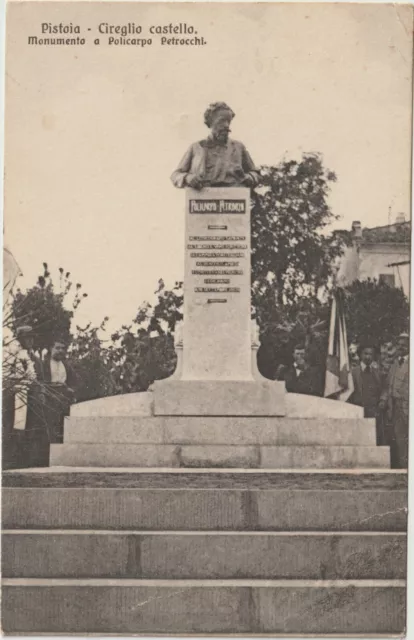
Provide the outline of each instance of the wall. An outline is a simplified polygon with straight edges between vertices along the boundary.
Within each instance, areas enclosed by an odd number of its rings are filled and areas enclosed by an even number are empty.
[[[398,267],[392,267],[386,266],[392,263],[410,260],[410,251],[408,245],[389,243],[390,244],[383,243],[375,245],[362,245],[359,254],[359,261],[358,278],[363,281],[369,277],[379,279],[381,274],[395,275],[395,286],[399,287],[402,286],[404,292],[409,298],[409,287],[410,265],[403,265]]]
[[[404,292],[409,298],[410,276],[410,264],[400,266],[399,268],[386,266],[392,263],[401,262],[406,260],[410,260],[410,249],[408,245],[399,243],[380,243],[376,244],[361,244],[359,253],[355,244],[352,247],[348,247],[341,259],[337,277],[337,281],[340,286],[346,286],[356,279],[363,280],[370,278],[374,278],[379,279],[381,274],[388,274],[395,277],[395,286],[399,287],[402,286]]]

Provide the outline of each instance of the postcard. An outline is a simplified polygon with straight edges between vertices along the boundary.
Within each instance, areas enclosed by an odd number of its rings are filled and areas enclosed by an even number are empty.
[[[6,8],[2,460],[2,628],[5,635],[402,637],[406,631],[410,312],[413,10],[412,4],[147,2],[9,0]]]

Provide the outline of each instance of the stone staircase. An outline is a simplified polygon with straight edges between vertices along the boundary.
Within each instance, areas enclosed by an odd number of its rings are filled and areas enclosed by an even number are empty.
[[[52,446],[51,468],[5,472],[3,482],[3,630],[6,634],[43,633],[149,634],[344,635],[351,634],[402,635],[405,625],[407,474],[389,470],[389,450],[375,446],[375,423],[358,418],[274,418],[73,415],[65,426],[65,444]]]

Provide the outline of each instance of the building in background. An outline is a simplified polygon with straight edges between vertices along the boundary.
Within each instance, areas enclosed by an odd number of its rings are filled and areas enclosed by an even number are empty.
[[[344,286],[356,280],[376,279],[385,282],[390,285],[402,288],[407,297],[409,297],[410,281],[410,249],[411,227],[410,221],[405,221],[404,214],[398,214],[395,223],[379,227],[362,229],[360,221],[352,222],[352,246],[348,247],[341,259],[337,277],[338,284]]]

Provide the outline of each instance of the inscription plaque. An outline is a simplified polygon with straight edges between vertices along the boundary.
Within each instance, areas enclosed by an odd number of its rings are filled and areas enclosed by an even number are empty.
[[[187,188],[186,239],[186,268],[184,282],[184,309],[183,362],[182,375],[184,379],[225,380],[251,380],[250,308],[250,205],[249,190],[241,187],[221,188],[204,187],[200,192]],[[189,316],[192,322],[185,322]]]
[[[243,200],[222,198],[224,199],[189,199],[189,210],[190,214],[246,214],[246,202]]]

